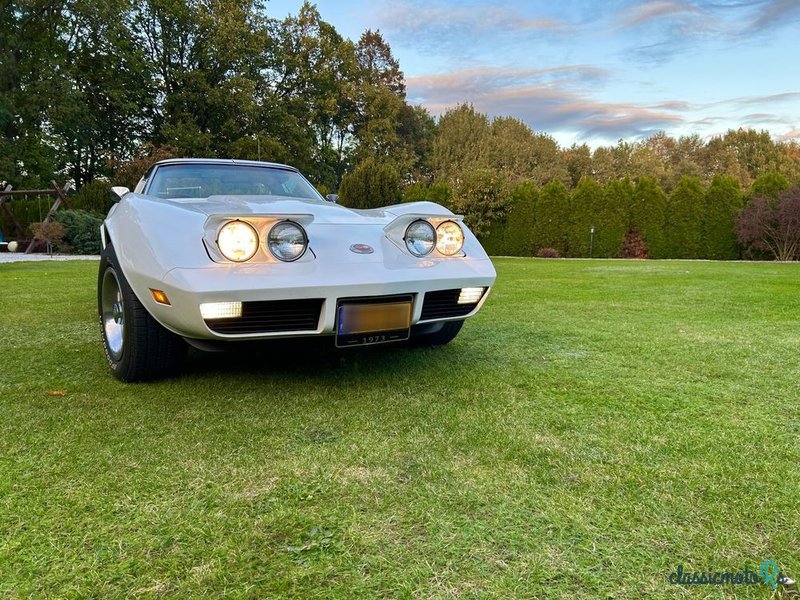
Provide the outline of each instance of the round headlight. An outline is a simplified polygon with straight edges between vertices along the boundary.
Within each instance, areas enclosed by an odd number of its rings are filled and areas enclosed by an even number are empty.
[[[408,250],[415,256],[420,257],[427,255],[432,251],[435,245],[436,236],[434,228],[429,222],[422,220],[417,220],[410,224],[406,230],[405,237],[405,242]]]
[[[299,225],[290,221],[282,221],[275,224],[270,230],[267,236],[267,246],[274,257],[285,262],[289,262],[297,260],[305,253],[308,244],[308,240],[304,229]]]
[[[443,255],[450,256],[457,254],[462,249],[464,241],[463,231],[459,225],[452,221],[445,221],[439,225],[436,231],[437,240],[436,245],[437,251]]]
[[[217,244],[222,254],[229,260],[236,262],[243,262],[248,260],[253,257],[258,248],[259,242],[257,233],[253,227],[245,222],[237,220],[226,223],[220,230],[217,239]]]

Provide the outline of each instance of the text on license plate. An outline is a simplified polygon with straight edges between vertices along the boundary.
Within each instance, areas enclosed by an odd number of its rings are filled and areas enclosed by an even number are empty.
[[[343,304],[339,306],[337,331],[337,335],[348,335],[403,330],[410,329],[412,302],[393,302],[377,304]]]

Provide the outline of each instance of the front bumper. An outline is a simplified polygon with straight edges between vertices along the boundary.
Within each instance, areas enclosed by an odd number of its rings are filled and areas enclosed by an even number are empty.
[[[154,318],[171,331],[186,338],[213,340],[245,340],[329,335],[335,332],[337,300],[344,298],[359,298],[405,294],[411,294],[413,298],[412,324],[461,319],[471,316],[479,310],[496,278],[494,267],[489,259],[465,259],[421,261],[413,266],[390,268],[381,262],[364,262],[356,264],[322,265],[316,262],[263,265],[238,265],[216,264],[204,268],[192,269],[175,268],[169,271],[163,279],[157,280],[138,274],[127,275],[142,302]],[[200,315],[200,304],[215,302],[257,302],[275,300],[298,300],[303,299],[323,299],[319,321],[315,330],[251,333],[231,335],[212,331]],[[424,293],[463,287],[484,287],[488,290],[469,314],[456,317],[421,320]],[[155,302],[148,288],[163,290],[172,305],[166,306]]]

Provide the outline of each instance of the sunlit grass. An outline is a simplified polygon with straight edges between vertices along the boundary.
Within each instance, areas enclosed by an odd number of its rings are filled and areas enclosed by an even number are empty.
[[[768,596],[766,587],[741,586],[682,588],[669,585],[667,576],[681,563],[687,569],[735,570],[773,558],[790,577],[800,576],[800,408],[800,265],[683,262],[561,261],[499,259],[497,286],[481,314],[446,348],[418,350],[390,347],[345,353],[193,356],[185,377],[150,385],[124,385],[108,376],[95,328],[95,263],[0,264],[0,597],[341,597],[497,597]]]

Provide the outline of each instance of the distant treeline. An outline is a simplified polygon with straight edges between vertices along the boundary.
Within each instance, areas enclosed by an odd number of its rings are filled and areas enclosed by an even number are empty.
[[[544,249],[546,254],[567,256],[735,259],[745,256],[759,258],[737,244],[736,219],[748,200],[759,196],[776,200],[779,193],[800,182],[800,147],[795,143],[775,142],[768,133],[741,129],[704,141],[696,135],[675,139],[660,133],[644,140],[591,150],[586,144],[562,150],[548,135],[535,133],[523,123],[510,117],[491,119],[465,104],[448,111],[438,121],[432,140],[428,174],[411,182],[400,181],[398,174],[376,160],[359,166],[345,176],[340,191],[345,205],[368,208],[393,202],[432,199],[462,214],[492,254],[531,256]]]

